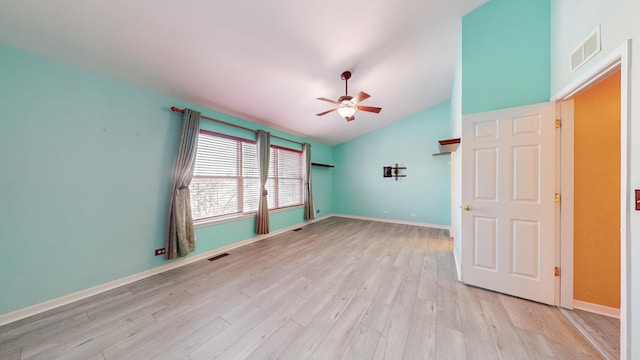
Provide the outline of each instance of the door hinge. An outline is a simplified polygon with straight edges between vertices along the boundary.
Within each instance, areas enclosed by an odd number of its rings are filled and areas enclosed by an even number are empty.
[[[555,193],[555,198],[554,196],[555,203],[560,203],[561,199],[561,195],[559,193]]]
[[[555,128],[561,128],[561,121],[560,119],[556,119],[555,122]]]
[[[555,275],[556,277],[560,276],[560,268],[556,266],[555,269]]]

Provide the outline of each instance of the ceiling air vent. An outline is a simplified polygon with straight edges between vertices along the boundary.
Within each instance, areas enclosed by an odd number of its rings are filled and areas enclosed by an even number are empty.
[[[600,27],[598,26],[570,55],[570,71],[573,72],[581,66],[601,50],[600,39]]]

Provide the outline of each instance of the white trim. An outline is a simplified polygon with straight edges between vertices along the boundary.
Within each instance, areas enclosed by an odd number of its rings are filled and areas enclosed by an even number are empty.
[[[258,212],[247,213],[238,215],[237,214],[226,216],[221,217],[198,220],[194,221],[194,228],[199,228],[222,224],[223,223],[232,222],[256,217]],[[296,205],[280,208],[273,209],[269,209],[269,214],[272,214],[297,209],[301,209],[305,206],[302,204],[300,205]]]
[[[567,99],[573,96],[577,93],[601,79],[603,75],[605,75],[615,69],[622,61],[623,52],[628,54],[628,50],[631,40],[629,40],[606,56],[589,70],[578,77],[568,85],[556,93],[551,99],[552,102]]]
[[[560,134],[561,141],[560,148],[560,191],[562,198],[562,203],[560,207],[560,260],[559,265],[561,269],[560,284],[560,306],[569,309],[573,309],[574,271],[574,155],[574,115],[573,100],[566,100],[561,102],[560,109],[562,124]]]
[[[598,341],[595,340],[589,331],[586,330],[582,323],[576,320],[577,315],[570,311],[562,308],[559,308],[560,311],[579,332],[586,338],[589,342],[600,354],[603,358],[607,359],[607,354],[602,348]]]
[[[577,309],[610,317],[620,319],[620,309],[592,303],[582,301],[578,300],[573,300],[573,308]]]
[[[390,223],[405,225],[410,225],[430,228],[441,229],[449,231],[450,227],[449,226],[432,224],[425,223],[404,221],[398,220],[378,218],[358,216],[342,214],[335,214],[332,216],[347,218],[372,221]]]
[[[621,360],[629,358],[630,350],[628,343],[630,329],[628,325],[630,321],[630,312],[628,312],[629,278],[630,271],[627,250],[630,244],[629,231],[629,199],[630,193],[629,184],[628,161],[630,148],[628,140],[629,136],[628,130],[631,120],[630,113],[630,71],[631,65],[630,60],[631,38],[606,56],[600,61],[553,96],[552,101],[566,100],[610,73],[619,66],[621,71],[621,166],[620,179],[621,183],[620,204],[620,281],[621,285],[620,292],[620,356]],[[568,252],[561,254],[563,262]],[[564,280],[573,282],[573,278]]]
[[[456,268],[457,278],[459,282],[463,282],[462,279],[462,264],[458,258],[456,254],[457,254],[457,251],[455,247],[455,240],[454,242],[453,255],[455,267]]]
[[[4,325],[42,313],[116,288],[183,266],[250,244],[294,229],[332,216],[334,215],[326,215],[315,219],[287,227],[273,232],[237,242],[226,246],[182,259],[145,271],[112,281],[93,287],[24,308],[8,313],[0,315],[0,326]]]

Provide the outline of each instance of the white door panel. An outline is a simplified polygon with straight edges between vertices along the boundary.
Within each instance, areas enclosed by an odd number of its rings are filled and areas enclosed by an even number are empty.
[[[462,145],[463,157],[462,203],[466,206],[462,216],[462,278],[465,283],[549,304],[554,303],[555,240],[554,236],[555,218],[554,188],[555,184],[555,106],[547,103],[464,116],[463,121]]]

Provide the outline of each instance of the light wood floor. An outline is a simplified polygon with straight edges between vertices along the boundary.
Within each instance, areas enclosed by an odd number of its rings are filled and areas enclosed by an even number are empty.
[[[599,355],[555,308],[467,286],[456,281],[450,240],[442,230],[333,217],[232,251],[230,255],[212,262],[205,260],[161,274],[42,315],[0,328],[0,359],[268,359],[599,359]]]
[[[620,358],[620,323],[619,319],[593,313],[577,309],[571,310],[561,309],[563,313],[596,348],[603,357],[608,360],[616,360]]]

